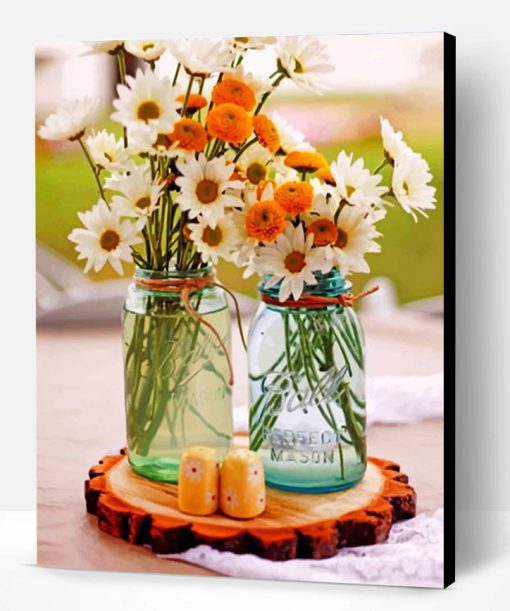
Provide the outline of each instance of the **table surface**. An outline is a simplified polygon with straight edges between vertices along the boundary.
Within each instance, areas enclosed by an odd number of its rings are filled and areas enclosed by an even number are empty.
[[[118,327],[78,328],[47,328],[39,328],[37,336],[38,454],[38,563],[45,566],[107,570],[192,574],[212,574],[207,570],[182,562],[158,559],[147,549],[130,545],[98,531],[94,517],[85,513],[83,486],[89,467],[106,453],[123,446],[124,428],[121,343]],[[442,370],[443,323],[441,318],[401,312],[383,316],[367,315],[363,320],[367,341],[367,375],[411,375],[436,373]],[[394,460],[400,463],[418,492],[418,511],[429,511],[443,505],[443,424],[440,419],[405,425],[376,425],[370,428],[368,438],[369,454]],[[246,370],[240,342],[235,335],[233,346],[236,382],[234,393],[234,405],[245,405],[247,395]]]

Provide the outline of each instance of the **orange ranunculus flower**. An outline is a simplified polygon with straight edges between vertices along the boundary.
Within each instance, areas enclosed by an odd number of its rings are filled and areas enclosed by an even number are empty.
[[[189,151],[194,151],[199,152],[203,150],[208,141],[206,129],[197,121],[189,118],[182,118],[174,124],[174,131],[167,136],[171,142],[177,142],[180,148]]]
[[[322,217],[319,217],[310,224],[307,228],[306,233],[314,235],[314,246],[324,246],[335,243],[338,238],[338,229],[334,222],[330,219]]]
[[[265,115],[255,115],[252,120],[254,131],[260,144],[269,150],[274,153],[280,148],[280,140],[277,128],[273,122]]]
[[[245,226],[248,237],[253,238],[259,241],[272,242],[284,231],[287,223],[284,213],[277,203],[272,200],[265,200],[254,203],[250,208],[247,213]]]
[[[189,111],[195,112],[207,106],[207,99],[203,95],[191,93],[188,98],[186,109],[187,113]],[[185,98],[184,94],[177,96],[176,101],[179,102],[184,103]]]
[[[283,163],[288,167],[295,169],[301,172],[315,172],[322,168],[327,167],[327,161],[321,154],[309,151],[295,151],[288,154]]]
[[[293,216],[307,212],[312,209],[313,199],[313,188],[308,182],[302,181],[292,181],[283,184],[278,187],[274,193],[274,197],[277,202],[284,211]]]
[[[247,111],[251,111],[254,107],[256,103],[256,98],[253,89],[242,81],[234,78],[229,78],[227,77],[215,85],[212,91],[212,101],[218,105],[226,103],[232,103],[242,107]]]
[[[330,168],[328,166],[321,168],[320,168],[316,171],[316,175],[319,179],[328,184],[334,186],[336,186],[336,182],[334,177],[331,172]]]
[[[207,129],[210,135],[235,145],[239,145],[247,139],[252,134],[252,128],[249,114],[241,107],[232,103],[223,103],[212,108],[207,117]]]

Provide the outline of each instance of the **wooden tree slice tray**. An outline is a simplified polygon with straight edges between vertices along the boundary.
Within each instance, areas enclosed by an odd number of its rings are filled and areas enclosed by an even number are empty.
[[[180,512],[177,505],[177,485],[154,482],[131,471],[126,455],[120,455],[106,456],[89,471],[89,479],[85,483],[85,495],[87,511],[96,516],[100,530],[137,545],[149,545],[156,554],[179,553],[197,545],[206,544],[216,549],[238,553],[251,553],[270,560],[285,560],[297,558],[323,559],[335,555],[338,547],[368,545],[383,542],[387,537],[394,521],[414,517],[416,510],[416,493],[408,483],[408,478],[396,463],[378,458],[369,458],[365,478],[353,489],[325,494],[298,494],[266,488],[266,511],[254,519],[236,520],[219,513],[208,516],[191,516]]]

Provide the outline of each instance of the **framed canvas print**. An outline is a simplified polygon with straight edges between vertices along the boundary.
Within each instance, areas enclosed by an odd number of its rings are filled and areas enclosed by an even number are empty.
[[[453,581],[454,388],[444,411],[445,386],[454,380],[454,224],[455,38],[442,33],[331,36],[237,37],[226,39],[120,40],[39,44],[36,49],[37,279],[38,365],[38,562],[43,566],[403,586],[442,587]]]

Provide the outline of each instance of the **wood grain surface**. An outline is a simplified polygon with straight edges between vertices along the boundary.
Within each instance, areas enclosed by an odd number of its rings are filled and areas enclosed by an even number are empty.
[[[359,485],[348,490],[324,494],[298,494],[267,488],[265,511],[254,519],[237,520],[219,513],[208,516],[190,516],[179,511],[177,501],[177,485],[153,482],[132,472],[125,454],[105,457],[89,471],[89,479],[85,483],[86,510],[97,517],[98,527],[103,531],[137,545],[149,545],[156,554],[178,553],[200,544],[207,544],[217,549],[241,553],[252,553],[271,560],[286,560],[296,558],[326,558],[335,555],[338,547],[379,543],[386,540],[393,522],[414,516],[416,512],[416,493],[396,463],[370,457],[365,476]]]

